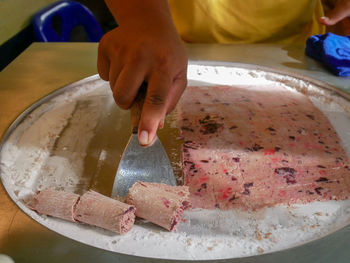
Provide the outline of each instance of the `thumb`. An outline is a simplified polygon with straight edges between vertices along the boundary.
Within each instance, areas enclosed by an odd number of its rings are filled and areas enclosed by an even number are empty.
[[[139,121],[138,133],[139,143],[143,146],[147,146],[151,145],[155,138],[158,127],[163,125],[161,124],[165,118],[166,114],[166,104],[168,93],[169,88],[171,83],[170,78],[165,74],[160,74],[156,73],[151,76],[148,82],[148,86],[145,100],[143,105],[140,122]]]
[[[326,16],[320,18],[320,23],[321,23],[327,26],[331,26],[334,25],[345,18],[349,16],[350,16],[350,1],[345,1],[338,1],[335,7],[326,13]]]

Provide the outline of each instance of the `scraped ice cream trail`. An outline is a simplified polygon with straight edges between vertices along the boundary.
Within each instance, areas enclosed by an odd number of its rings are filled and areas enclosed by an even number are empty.
[[[188,87],[181,99],[177,108],[177,123],[184,141],[182,152],[184,178],[185,184],[190,187],[192,207],[212,209],[219,208],[224,210],[233,208],[254,209],[278,204],[305,203],[314,201],[341,200],[350,198],[350,168],[348,156],[342,146],[341,141],[328,119],[312,103],[307,96],[280,86],[258,88],[247,86],[216,86],[214,87]]]

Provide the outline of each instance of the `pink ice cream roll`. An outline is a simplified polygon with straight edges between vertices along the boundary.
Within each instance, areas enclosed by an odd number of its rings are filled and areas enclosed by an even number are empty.
[[[51,189],[44,189],[46,190],[39,191],[33,196],[31,198],[26,204],[30,209],[34,210],[40,214],[48,215],[51,216],[63,219],[70,221],[75,222],[74,213],[75,207],[79,199],[79,195],[62,191],[58,191]]]
[[[189,198],[189,191],[187,186],[170,186],[165,184],[161,184],[144,182],[137,182],[129,189],[129,193],[127,197],[126,202],[136,207],[136,216],[145,219],[170,231],[174,230],[181,220],[184,210],[190,207]]]
[[[131,205],[126,204],[93,191],[89,191],[81,196],[76,206],[75,214],[75,218],[77,221],[96,226],[118,233],[123,234],[129,231],[132,227],[134,223],[135,219],[135,207]]]

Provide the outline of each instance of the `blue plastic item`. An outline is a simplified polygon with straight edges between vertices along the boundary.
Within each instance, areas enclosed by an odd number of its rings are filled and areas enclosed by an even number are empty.
[[[83,26],[90,42],[99,42],[103,34],[103,32],[100,26],[91,12],[88,8],[81,4],[73,1],[59,1],[39,11],[33,18],[33,26],[39,42],[69,42],[72,29],[77,26]],[[57,15],[61,21],[61,34],[58,34],[54,29],[52,25],[52,20]]]
[[[345,77],[350,76],[350,36],[341,36],[329,33],[322,35],[316,35],[312,36],[307,40],[306,45],[305,51],[307,55],[321,62],[326,66],[333,72],[338,76]]]

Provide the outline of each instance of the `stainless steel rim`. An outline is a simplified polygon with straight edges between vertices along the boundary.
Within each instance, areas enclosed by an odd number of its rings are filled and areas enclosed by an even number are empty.
[[[251,70],[256,70],[273,73],[280,75],[289,76],[293,78],[298,79],[311,84],[330,91],[334,94],[343,98],[350,101],[350,94],[347,93],[323,81],[312,78],[292,71],[281,69],[273,68],[257,65],[252,64],[238,63],[219,61],[205,61],[201,60],[199,61],[189,61],[188,65],[216,66],[224,66],[228,67],[241,68]],[[0,142],[0,158],[1,160],[2,150],[4,145],[14,130],[24,121],[27,116],[44,103],[61,94],[69,90],[77,87],[84,84],[100,79],[97,74],[85,78],[67,85],[56,90],[50,93],[44,97],[38,100],[21,113],[18,116],[11,124],[3,135]],[[302,244],[297,245],[289,248],[274,252],[270,252],[265,254],[274,254],[279,252],[288,250],[293,249],[297,247],[303,246],[304,244],[313,242],[320,239],[314,239],[316,240],[310,240]],[[330,235],[341,230],[348,226],[344,226],[332,232],[328,233],[326,237],[320,238],[325,239]],[[10,197],[14,201],[8,193],[6,188],[1,180],[1,184],[2,183],[6,192]],[[260,256],[258,255],[256,256],[249,256],[246,258],[255,258]],[[0,178],[2,178],[0,173]],[[240,258],[235,258],[238,260]]]

